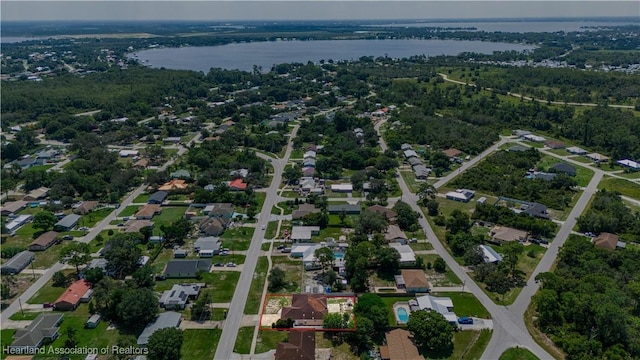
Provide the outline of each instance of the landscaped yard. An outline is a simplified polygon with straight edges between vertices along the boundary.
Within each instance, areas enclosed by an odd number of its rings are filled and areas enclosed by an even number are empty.
[[[448,297],[452,299],[454,306],[453,310],[459,317],[468,316],[490,319],[491,315],[473,294],[469,293],[451,292],[443,292],[441,293],[432,293],[433,296]]]
[[[200,360],[209,360],[213,358],[215,354],[222,331],[222,329],[187,329],[183,331],[183,341],[181,349],[181,358],[185,359]]]
[[[258,314],[260,310],[259,308],[262,298],[262,293],[264,288],[264,284],[267,277],[268,262],[266,257],[259,257],[257,263],[256,268],[254,272],[252,281],[244,311],[245,314]]]
[[[538,360],[538,357],[537,357],[527,349],[523,348],[515,347],[517,348],[509,348],[501,355],[499,360]]]
[[[255,328],[254,326],[250,326],[246,327],[241,327],[238,332],[238,334],[234,348],[233,352],[240,354],[249,354]]]
[[[616,191],[623,195],[636,199],[640,199],[640,184],[634,183],[633,182],[617,178],[613,178],[608,176],[603,178],[598,187],[600,189],[605,189],[611,191]]]

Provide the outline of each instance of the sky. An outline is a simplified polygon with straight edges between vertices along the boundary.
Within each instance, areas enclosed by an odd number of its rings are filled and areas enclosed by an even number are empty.
[[[265,0],[259,1],[238,0],[216,1],[149,1],[141,0],[119,1],[44,1],[2,0],[0,4],[0,21],[54,21],[77,20],[93,21],[106,20],[187,20],[202,21],[273,20],[361,20],[384,19],[426,19],[527,18],[560,17],[609,17],[632,16],[640,18],[640,1],[586,1],[582,0],[564,1],[525,1],[521,0],[509,1],[467,1],[455,0],[433,1],[428,0],[412,1],[391,0],[383,1],[372,1],[362,0],[350,1],[334,0],[314,1],[310,0],[288,1]]]

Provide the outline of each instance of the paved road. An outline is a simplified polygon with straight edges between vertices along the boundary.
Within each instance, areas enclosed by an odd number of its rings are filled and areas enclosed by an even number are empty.
[[[466,288],[472,293],[491,314],[494,326],[492,337],[492,341],[496,341],[501,344],[508,347],[517,346],[525,347],[540,359],[550,359],[552,357],[532,339],[528,332],[517,319],[513,319],[513,315],[504,307],[496,305],[457,263],[440,242],[425,217],[421,216],[418,222],[424,230],[428,240],[432,244],[434,249],[443,258],[450,268],[460,279],[464,283]],[[410,191],[402,176],[398,176],[398,182],[403,195],[403,200],[411,206],[413,210],[423,214],[417,203],[418,197]],[[380,145],[383,150],[387,148],[383,138],[380,136]],[[485,151],[476,158],[476,162],[491,152]],[[379,122],[374,126],[378,133],[382,122]],[[483,359],[499,359],[499,353],[498,356],[492,357],[483,356]],[[444,182],[438,182],[440,187]],[[452,177],[457,175],[458,171]]]
[[[225,360],[231,359],[233,354],[233,350],[244,314],[244,310],[255,269],[258,257],[261,253],[261,245],[265,235],[265,229],[268,224],[270,217],[271,208],[275,205],[278,198],[278,189],[282,180],[282,174],[291,154],[293,141],[298,130],[299,126],[297,124],[293,129],[291,133],[285,155],[283,159],[275,159],[271,162],[274,168],[274,175],[256,225],[256,229],[244,262],[244,267],[235,290],[234,294],[217,348],[214,359]]]
[[[507,95],[514,96],[512,97],[522,98],[529,101],[536,101],[540,103],[549,104],[560,105],[581,106],[594,107],[601,106],[600,104],[590,103],[562,102],[564,101],[550,101],[542,99],[536,99],[516,93],[511,92],[507,92]],[[452,83],[469,86],[476,87],[476,85],[472,83],[469,83],[451,79],[449,79],[447,75],[442,73],[438,73],[444,80]],[[629,109],[633,109],[636,107],[629,105],[611,105],[611,104],[607,107],[618,108]],[[489,91],[493,91],[493,88],[483,88]]]

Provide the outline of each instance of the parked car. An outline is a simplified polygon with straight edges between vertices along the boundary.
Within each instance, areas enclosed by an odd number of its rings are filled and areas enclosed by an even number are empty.
[[[66,240],[73,240],[73,236],[69,235],[66,235],[61,239]]]
[[[223,267],[224,265],[223,263],[217,262],[219,263],[215,263],[214,266],[215,267]]]
[[[236,267],[236,264],[234,262],[230,262],[225,265],[228,267]]]
[[[45,302],[43,305],[43,308],[53,308],[54,306],[54,304],[49,302]]]
[[[284,248],[280,251],[283,253],[291,253],[291,248]]]
[[[469,325],[473,324],[473,318],[469,317],[459,317],[458,319],[458,323],[461,324],[465,324]]]
[[[281,250],[286,248],[286,246],[284,245],[279,245],[278,247],[277,245],[277,250]]]
[[[156,275],[155,278],[156,281],[159,281],[166,280],[166,277],[163,275]]]
[[[413,238],[408,241],[411,243],[417,243],[417,238]]]
[[[80,227],[79,230],[84,231],[89,230],[89,227],[83,226],[84,227]]]

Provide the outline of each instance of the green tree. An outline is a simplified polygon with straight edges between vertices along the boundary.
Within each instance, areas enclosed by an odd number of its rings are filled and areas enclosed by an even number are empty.
[[[269,278],[269,283],[268,287],[269,291],[274,292],[278,291],[279,290],[283,287],[285,286],[285,272],[281,269],[279,267],[275,267],[270,271]]]
[[[169,225],[162,224],[159,229],[163,232],[165,240],[165,246],[171,246],[174,244],[180,244],[184,243],[184,240],[190,232],[192,228],[191,224],[187,219],[181,218],[174,222]]]
[[[99,267],[95,267],[84,271],[84,279],[91,284],[94,285],[96,284],[103,279],[105,275],[103,269]]]
[[[183,335],[182,330],[172,327],[165,328],[155,331],[150,337],[147,345],[149,358],[156,360],[172,360],[181,358],[180,353],[183,341]]]
[[[133,281],[136,287],[143,288],[153,288],[154,284],[155,284],[153,276],[153,271],[150,265],[146,265],[134,271],[132,275]]]
[[[77,342],[75,338],[75,335],[77,331],[78,330],[71,326],[69,326],[66,331],[66,335],[67,337],[65,341],[64,346],[68,348],[72,348],[76,346]]]
[[[338,216],[339,216],[340,221],[343,225],[345,224],[345,220],[347,216],[345,209],[341,209],[341,210]]]
[[[429,217],[430,216],[437,216],[439,212],[439,203],[435,200],[427,200],[425,205],[427,209]]]
[[[516,241],[508,242],[502,245],[502,249],[504,256],[504,263],[508,266],[509,272],[512,278],[516,278],[516,269],[518,262],[519,256],[524,250],[524,246],[520,243]]]
[[[314,251],[314,255],[317,261],[319,262],[322,267],[322,277],[324,280],[325,269],[333,264],[334,259],[334,255],[332,251],[327,247],[320,247]]]
[[[117,311],[118,321],[121,326],[134,330],[142,329],[148,323],[156,318],[159,311],[158,304],[158,300],[154,292],[148,288],[136,288],[134,289],[128,289],[123,293],[120,301],[117,305]]]
[[[119,348],[138,348],[137,340],[136,336],[130,335],[120,334],[117,339],[116,344]],[[117,352],[115,355],[118,360],[122,360],[129,359],[131,355],[128,355],[127,352]]]
[[[417,230],[418,224],[419,214],[412,209],[409,204],[401,201],[398,201],[393,208],[397,215],[397,223],[400,228],[404,230],[413,231]]]
[[[444,273],[446,270],[446,263],[443,258],[439,257],[434,261],[433,266],[434,270],[440,273]]]
[[[456,209],[451,212],[451,216],[447,219],[446,223],[446,227],[451,233],[466,232],[470,230],[471,224],[470,219],[468,214],[458,209]]]
[[[435,200],[437,193],[437,189],[431,184],[426,182],[422,182],[419,186],[417,194],[422,205],[426,205],[428,200]]]
[[[324,315],[323,322],[323,328],[328,329],[342,329],[347,328],[347,322],[344,317],[342,313],[329,313]]]
[[[46,231],[52,230],[54,226],[58,221],[57,217],[51,212],[47,211],[41,211],[34,215],[32,224],[33,228],[40,229]]]
[[[138,267],[138,262],[141,255],[141,251],[135,244],[132,236],[125,234],[117,234],[108,241],[105,246],[107,249],[104,253],[104,258],[108,261],[107,270],[115,274],[117,278],[122,278],[133,273]]]
[[[452,347],[453,332],[453,328],[445,318],[439,312],[420,310],[411,312],[407,325],[407,329],[413,334],[414,340],[418,346],[426,348],[433,351],[443,351]]]
[[[293,165],[295,166],[290,166],[286,167],[283,173],[283,177],[287,182],[289,184],[301,178],[303,174],[301,168],[297,165]]]
[[[383,276],[381,277],[391,278],[398,273],[400,266],[400,255],[395,248],[386,247],[378,248],[377,254],[377,258],[378,272]]]
[[[76,273],[79,274],[79,266],[85,264],[91,260],[90,252],[90,248],[89,244],[80,242],[73,242],[64,248],[60,252],[62,261],[76,267]]]
[[[61,271],[57,271],[52,275],[53,286],[60,287],[65,287],[68,285],[69,281],[68,277]]]
[[[360,321],[364,316],[373,323],[374,332],[371,333],[371,336],[374,340],[379,341],[383,338],[388,326],[389,310],[380,296],[372,293],[365,293],[360,296],[354,307],[354,313],[356,316],[359,327],[360,325]]]
[[[195,304],[191,308],[191,320],[196,321],[203,321],[208,320],[211,316],[211,309],[209,305],[211,301],[211,297],[210,292],[207,291],[199,297]]]
[[[361,212],[358,223],[356,225],[356,231],[360,233],[369,234],[375,232],[382,232],[388,227],[388,222],[384,214],[378,212],[374,212],[366,210]]]

